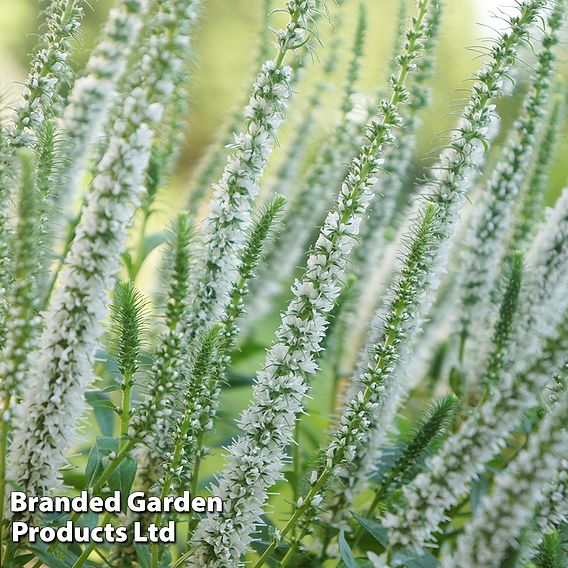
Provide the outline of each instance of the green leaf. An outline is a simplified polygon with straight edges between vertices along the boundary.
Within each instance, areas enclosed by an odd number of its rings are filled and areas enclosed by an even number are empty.
[[[144,261],[153,250],[165,243],[167,240],[167,232],[157,232],[149,235],[145,237],[143,248],[143,253],[142,257]]]
[[[30,547],[37,558],[41,560],[41,562],[50,568],[70,568],[74,564],[78,557],[77,555],[72,553],[68,547],[64,547],[60,545],[54,551],[59,556],[55,556],[52,552],[48,552],[48,547],[45,543],[30,545]]]
[[[88,487],[92,487],[104,469],[103,460],[111,453],[117,454],[120,448],[120,438],[116,437],[99,437],[91,449],[88,459],[85,471],[85,479]],[[126,501],[131,488],[134,481],[137,469],[137,461],[128,455],[119,465],[109,478],[107,483],[110,491],[120,491],[121,497],[121,506],[125,510]]]
[[[135,549],[140,568],[151,568],[151,558],[149,546],[140,544],[135,544]]]
[[[471,494],[470,498],[472,513],[475,513],[478,507],[480,501],[483,496],[488,493],[489,485],[489,479],[484,474],[477,479],[474,480],[471,485]]]
[[[22,554],[15,557],[12,561],[12,565],[21,567],[26,566],[36,557],[34,554],[28,553],[30,554]]]
[[[85,471],[85,480],[87,487],[91,487],[96,481],[101,474],[104,468],[103,463],[103,458],[107,457],[112,452],[117,452],[120,444],[120,439],[115,437],[98,437],[93,445],[89,454]]]
[[[87,527],[91,529],[95,528],[97,526],[99,515],[91,511],[81,514],[80,518],[75,522],[75,525],[81,527]]]
[[[108,485],[111,491],[120,491],[121,499],[121,506],[123,510],[126,510],[126,506],[129,494],[136,475],[137,467],[137,461],[129,456],[122,461],[118,467],[109,478]]]
[[[241,362],[249,358],[263,354],[266,350],[266,344],[262,344],[252,340],[248,340],[242,345],[239,350],[235,351],[233,358],[233,363]]]
[[[375,521],[360,516],[354,513],[352,513],[353,516],[365,530],[375,538],[385,549],[388,545],[388,536],[387,529],[385,528]]]
[[[461,372],[457,368],[453,367],[450,372],[449,383],[453,393],[459,398],[460,400],[465,392],[465,378]]]
[[[115,420],[115,413],[118,413],[118,410],[112,402],[107,394],[101,391],[88,391],[85,396],[87,401],[93,409],[96,421],[103,436],[110,437],[114,434]]]
[[[345,538],[344,531],[345,530],[341,530],[339,536],[339,546],[340,556],[343,562],[347,568],[358,568],[358,564],[354,557],[350,547]]]
[[[253,384],[254,380],[254,375],[240,373],[236,373],[229,371],[227,374],[227,380],[224,384],[225,388],[230,388],[244,386],[249,386]]]

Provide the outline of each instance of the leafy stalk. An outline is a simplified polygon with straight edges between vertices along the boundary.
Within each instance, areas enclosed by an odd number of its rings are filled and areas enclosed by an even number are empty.
[[[11,266],[12,281],[8,294],[7,340],[3,348],[0,366],[0,399],[1,403],[0,416],[0,556],[2,543],[2,532],[4,521],[4,509],[7,478],[6,473],[6,456],[9,437],[15,421],[19,418],[16,407],[26,389],[26,380],[31,360],[31,353],[36,340],[39,326],[36,278],[38,270],[37,245],[37,215],[39,211],[36,186],[35,161],[33,154],[28,151],[19,151],[18,156],[20,167],[20,185],[17,206],[17,222]]]
[[[401,486],[416,467],[426,453],[437,440],[444,436],[453,423],[458,409],[458,403],[455,396],[451,395],[444,398],[437,400],[430,404],[420,421],[415,427],[407,444],[403,447],[402,451],[388,472],[379,483],[372,502],[364,516],[370,519],[378,506],[389,492]],[[354,538],[354,546],[356,545],[364,532],[364,528],[361,526]]]
[[[507,240],[513,220],[512,214],[519,198],[521,186],[526,183],[533,157],[537,151],[538,130],[542,127],[552,86],[552,76],[557,58],[555,51],[559,41],[559,33],[564,21],[565,9],[561,3],[557,3],[549,16],[541,47],[537,55],[538,62],[531,81],[532,85],[520,115],[512,129],[504,153],[476,207],[467,244],[466,256],[462,271],[462,285],[459,336],[459,346],[460,362],[467,367],[480,356],[479,339],[483,334],[490,303],[483,301],[491,294],[502,259],[507,250]],[[469,337],[474,341],[473,345],[468,343]]]
[[[146,300],[137,289],[132,281],[118,283],[115,288],[113,302],[111,306],[111,313],[112,331],[114,339],[118,370],[122,379],[121,384],[122,397],[121,410],[121,449],[126,444],[129,433],[129,424],[131,413],[131,393],[136,374],[140,368],[140,355],[144,332],[146,331],[147,307]]]
[[[564,568],[566,564],[566,553],[563,549],[562,542],[559,532],[553,532],[552,534],[546,535],[538,547],[536,555],[533,557],[532,561],[536,568]]]
[[[523,193],[520,205],[521,205],[509,245],[510,251],[518,248],[525,249],[529,246],[530,240],[538,230],[538,224],[544,220],[544,197],[550,176],[550,169],[558,148],[558,144],[560,133],[560,125],[564,123],[566,102],[563,82],[556,86],[557,93],[551,98],[549,111],[542,137],[540,141],[532,173]]]
[[[518,315],[519,302],[523,275],[523,255],[520,251],[513,254],[510,264],[507,285],[505,290],[500,308],[498,319],[495,325],[491,345],[492,345],[491,352],[485,371],[485,377],[486,381],[491,382],[497,381],[502,374],[506,364],[506,356],[509,351],[511,342],[514,337],[514,333],[515,325]]]
[[[237,561],[250,542],[252,530],[260,521],[260,512],[270,487],[280,478],[285,448],[291,444],[295,419],[303,409],[302,399],[308,389],[308,378],[316,369],[315,358],[320,350],[330,314],[341,289],[348,256],[353,247],[361,219],[372,198],[371,188],[375,185],[382,151],[385,145],[394,142],[393,130],[402,124],[398,110],[408,102],[406,82],[422,52],[422,41],[427,32],[425,17],[430,4],[429,0],[422,0],[407,32],[407,40],[400,58],[399,73],[391,78],[391,97],[380,105],[377,119],[368,128],[366,143],[351,164],[347,178],[342,185],[335,209],[329,212],[313,251],[308,260],[305,275],[293,287],[294,298],[289,305],[277,334],[277,340],[269,351],[264,369],[258,373],[251,404],[240,419],[244,434],[231,446],[226,468],[217,489],[227,501],[227,511],[215,518],[208,518],[200,523],[193,540],[196,550],[190,565],[198,565],[218,554],[211,546],[211,534],[225,535],[225,555]],[[283,537],[290,532],[316,496],[320,481],[316,482],[314,495],[311,490],[305,507],[299,503],[282,533]],[[274,539],[255,565],[264,565],[278,544]],[[239,517],[238,527],[233,520],[234,515]],[[251,461],[243,456],[255,456]],[[325,483],[328,472],[320,483]]]

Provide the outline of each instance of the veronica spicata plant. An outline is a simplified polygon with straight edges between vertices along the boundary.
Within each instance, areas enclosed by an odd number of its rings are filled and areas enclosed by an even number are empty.
[[[245,434],[232,445],[225,474],[221,479],[218,491],[226,499],[227,511],[215,518],[210,518],[200,524],[194,537],[195,558],[190,564],[224,565],[230,562],[237,562],[246,549],[257,526],[268,491],[280,478],[284,452],[292,437],[295,418],[302,409],[302,401],[308,389],[307,377],[317,369],[315,359],[325,334],[327,319],[341,288],[341,279],[346,267],[347,257],[354,244],[362,217],[372,198],[371,190],[375,183],[380,163],[379,154],[386,143],[392,143],[394,129],[402,124],[398,109],[408,102],[407,77],[415,68],[414,61],[421,56],[424,37],[428,34],[425,19],[431,3],[425,0],[418,3],[418,14],[412,20],[400,59],[401,69],[391,80],[391,98],[380,105],[377,119],[368,128],[366,143],[351,164],[349,172],[341,188],[335,209],[328,214],[313,251],[309,256],[304,277],[293,285],[293,298],[277,332],[277,339],[268,354],[264,369],[257,376],[252,403],[239,420]],[[298,502],[298,513],[294,513],[286,527],[286,533],[294,526],[296,519],[312,503],[307,500],[306,505]],[[273,542],[256,565],[261,566],[274,547]]]
[[[30,388],[22,403],[29,420],[16,433],[11,452],[11,465],[14,478],[30,492],[42,495],[61,484],[59,470],[65,459],[65,451],[71,444],[76,422],[82,414],[84,392],[92,377],[90,370],[105,310],[105,295],[119,266],[119,255],[123,248],[134,205],[144,187],[144,174],[149,160],[153,129],[158,125],[170,92],[168,85],[173,71],[184,57],[188,35],[182,23],[194,21],[194,6],[179,2],[163,1],[157,5],[149,38],[150,49],[143,60],[143,66],[133,78],[129,96],[124,99],[121,116],[116,118],[109,133],[108,144],[91,183],[90,193],[49,309],[54,317],[46,316],[47,325],[41,339],[42,351],[31,370]],[[163,58],[163,51],[169,52],[171,57]],[[170,33],[161,34],[165,27]]]
[[[559,191],[568,173],[560,157],[566,125],[562,40],[567,4],[559,0],[519,0],[499,17],[499,27],[481,50],[482,63],[459,106],[458,121],[439,147],[438,112],[458,51],[446,58],[448,25],[442,1],[430,0],[399,1],[393,53],[377,62],[377,32],[387,32],[387,9],[370,1],[262,0],[222,5],[198,0],[111,0],[92,12],[79,0],[52,0],[46,6],[19,97],[0,106],[0,565],[10,568],[80,568],[90,566],[162,568],[309,567],[562,566],[568,559],[563,541],[568,520],[568,465],[566,453],[568,288],[568,190]],[[232,77],[224,57],[237,49],[239,35],[225,30],[252,29],[252,12],[259,14],[248,84],[225,110],[225,85],[208,98],[222,124],[203,126],[202,93],[192,82],[197,77]],[[120,511],[13,512],[10,499],[15,490],[43,498],[74,496],[85,489],[90,497],[120,496]],[[191,501],[191,510],[129,510],[127,497],[135,491],[156,503]],[[219,135],[196,164],[208,127]],[[136,537],[175,530],[175,542]],[[13,538],[23,521],[40,535]],[[70,530],[73,543],[58,537]]]

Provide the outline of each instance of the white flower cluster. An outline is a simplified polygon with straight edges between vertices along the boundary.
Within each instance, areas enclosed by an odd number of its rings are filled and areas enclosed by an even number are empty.
[[[239,255],[242,249],[253,203],[259,193],[259,183],[272,150],[276,133],[285,115],[288,99],[291,94],[291,68],[281,65],[288,51],[299,47],[306,40],[310,23],[315,16],[317,5],[316,0],[289,0],[285,9],[290,15],[290,21],[286,28],[275,31],[280,51],[276,61],[269,60],[263,65],[254,85],[251,98],[245,110],[246,130],[236,136],[233,153],[229,158],[221,179],[215,186],[208,216],[205,222],[202,265],[193,294],[194,301],[184,323],[188,337],[193,336],[208,323],[219,321],[232,284],[236,276]]]
[[[304,257],[309,238],[313,231],[313,227],[319,225],[333,199],[329,194],[329,189],[338,186],[346,173],[336,165],[350,162],[354,155],[354,139],[343,126],[337,128],[332,142],[325,145],[303,187],[292,202],[285,227],[269,258],[267,265],[259,277],[250,298],[250,303],[247,309],[247,316],[241,324],[242,331],[246,334],[255,323],[267,315],[272,307],[274,299],[282,292],[283,287],[290,284],[295,270]]]
[[[450,568],[457,565],[461,568],[477,568],[481,566],[499,566],[506,557],[509,546],[517,547],[519,539],[523,531],[530,523],[536,507],[545,500],[551,477],[554,479],[560,472],[562,460],[568,453],[568,434],[565,428],[568,411],[568,393],[563,392],[559,400],[554,404],[529,440],[528,447],[522,451],[496,480],[493,491],[484,497],[472,520],[458,540],[458,547],[454,559],[447,559],[446,566]]]
[[[502,157],[495,170],[485,190],[479,197],[467,242],[461,273],[461,285],[463,289],[461,301],[459,337],[475,337],[474,345],[466,344],[464,368],[475,368],[487,345],[477,339],[483,337],[492,303],[484,301],[491,295],[494,288],[513,219],[513,214],[535,154],[538,136],[543,124],[551,89],[551,79],[556,58],[553,50],[558,42],[559,29],[563,22],[563,3],[557,3],[557,7],[548,20],[548,28],[542,42],[542,49],[537,55],[538,63],[531,81],[532,85],[518,120],[514,124]]]
[[[263,66],[254,86],[253,95],[246,110],[247,132],[239,134],[236,138],[234,154],[230,157],[220,182],[216,185],[205,228],[205,241],[203,245],[203,267],[194,293],[195,303],[187,315],[186,328],[189,336],[195,335],[208,321],[218,321],[235,275],[237,260],[243,245],[245,231],[250,219],[251,208],[259,189],[259,182],[272,150],[275,134],[283,119],[287,100],[290,95],[290,68],[279,67],[272,61],[267,61]]]
[[[99,136],[103,127],[108,109],[116,95],[117,87],[123,78],[129,56],[143,23],[148,7],[148,0],[122,0],[119,4],[111,9],[103,33],[102,39],[93,52],[87,64],[85,75],[75,81],[62,117],[62,126],[65,133],[66,155],[67,162],[58,199],[62,203],[66,203],[68,198],[73,199],[75,188],[79,181],[79,175],[85,158],[91,145]]]
[[[12,281],[7,294],[8,308],[6,321],[7,337],[1,353],[0,364],[0,399],[6,411],[0,418],[1,421],[9,422],[25,387],[30,361],[30,353],[35,344],[39,326],[37,284],[38,261],[37,252],[37,229],[38,197],[35,193],[35,177],[33,173],[35,163],[30,154],[26,154],[21,158],[20,177],[20,189],[18,197],[18,217],[10,266]]]
[[[519,369],[523,369],[530,365],[542,350],[544,339],[556,336],[558,327],[568,310],[568,276],[567,272],[568,258],[568,188],[566,188],[552,210],[548,211],[548,218],[539,231],[527,255],[527,264],[533,272],[531,278],[540,285],[534,286],[521,295],[521,317],[519,321],[521,340],[515,354],[514,360]]]
[[[70,43],[78,31],[84,12],[78,0],[54,0],[48,9],[47,22],[47,31],[42,40],[43,47],[34,55],[30,72],[25,82],[22,94],[24,102],[17,111],[14,127],[14,131],[11,135],[12,146],[29,146],[33,144],[44,121],[46,116],[52,113],[61,79],[68,75],[68,63]]]
[[[253,393],[253,402],[241,416],[240,424],[244,432],[231,446],[225,469],[215,493],[223,498],[226,504],[225,512],[205,519],[198,526],[193,541],[195,552],[190,561],[189,566],[229,567],[237,565],[242,554],[248,549],[254,532],[259,525],[269,489],[281,478],[286,448],[291,442],[296,417],[303,411],[303,399],[308,389],[307,377],[317,370],[316,358],[326,331],[328,316],[340,292],[350,252],[354,246],[361,219],[370,201],[380,162],[377,155],[385,140],[390,139],[390,125],[398,120],[395,109],[387,106],[384,110],[391,117],[391,123],[376,124],[369,133],[371,142],[352,163],[349,174],[342,186],[335,210],[329,213],[312,252],[307,261],[307,268],[303,280],[295,282],[292,291],[294,296],[277,331],[277,341],[268,352],[266,363],[258,374]]]
[[[15,435],[10,454],[12,475],[30,494],[43,495],[60,484],[60,467],[65,463],[65,454],[72,442],[84,405],[84,391],[93,379],[92,366],[98,338],[102,331],[101,321],[106,311],[106,297],[117,271],[134,207],[139,201],[143,188],[154,128],[158,125],[162,112],[161,102],[171,91],[171,77],[184,62],[185,49],[189,41],[183,24],[194,19],[195,4],[174,0],[162,0],[159,13],[155,16],[147,49],[122,105],[122,109],[112,126],[106,149],[93,178],[92,186],[49,309],[45,317],[46,327],[42,336],[40,352],[31,370],[31,383],[23,403],[23,412],[26,418]]]
[[[537,508],[535,519],[535,524],[539,532],[540,536],[548,534],[557,528],[568,520],[568,459],[564,457],[561,462],[558,474],[550,479],[544,494],[544,498]]]
[[[290,21],[285,28],[276,30],[275,33],[280,50],[282,53],[299,48],[305,43],[310,32],[309,27],[310,20],[314,18],[318,4],[317,0],[287,0],[286,5],[286,10],[292,16]]]
[[[529,280],[521,296],[520,320],[515,343],[506,357],[517,364],[514,369],[504,374],[498,387],[493,388],[485,403],[472,413],[457,432],[446,441],[439,453],[428,460],[426,470],[404,489],[405,505],[386,517],[384,524],[389,527],[392,543],[424,545],[445,518],[445,512],[459,501],[471,481],[501,449],[509,432],[518,422],[523,412],[533,407],[546,383],[546,378],[537,373],[526,373],[532,360],[537,357],[548,334],[555,332],[556,325],[566,306],[566,290],[568,275],[568,191],[565,191],[551,215],[548,223],[542,227],[529,254]]]
[[[429,292],[438,287],[441,273],[446,267],[453,236],[465,198],[475,179],[476,173],[485,160],[486,150],[494,136],[495,106],[491,101],[504,94],[504,78],[516,61],[516,46],[537,16],[543,2],[524,2],[521,8],[521,15],[511,20],[511,33],[497,41],[491,50],[492,58],[477,75],[477,80],[472,89],[472,95],[447,148],[443,151],[438,164],[434,166],[430,179],[419,192],[428,202],[438,203],[436,244],[416,273],[423,283],[404,299],[412,304],[404,307],[407,319],[399,323],[402,335],[395,346],[388,344],[390,357],[395,356],[396,365],[384,365],[376,382],[379,387],[373,399],[376,411],[365,437],[365,444],[359,444],[351,460],[351,465],[340,473],[345,489],[337,498],[348,502],[362,489],[377,461],[378,454],[405,392],[405,381],[398,370],[421,327],[421,319],[428,310],[428,303],[432,296]],[[362,404],[361,397],[368,387],[363,381],[368,368],[375,368],[375,351],[394,329],[386,323],[400,308],[397,297],[397,289],[404,281],[395,278],[391,291],[386,306],[380,306],[374,317],[367,342],[361,354],[357,372],[348,391],[348,400],[358,407]],[[413,223],[415,227],[420,226],[420,218]],[[417,239],[411,234],[411,243]],[[351,409],[348,402],[345,409]]]

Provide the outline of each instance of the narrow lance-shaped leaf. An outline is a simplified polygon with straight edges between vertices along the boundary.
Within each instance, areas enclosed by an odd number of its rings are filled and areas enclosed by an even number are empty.
[[[514,330],[518,315],[519,300],[523,274],[523,254],[519,252],[514,253],[510,263],[507,285],[503,297],[499,313],[498,319],[495,325],[491,343],[492,347],[485,373],[485,380],[490,382],[497,381],[501,375],[507,362],[506,357],[510,347],[511,342],[514,336]]]
[[[545,536],[543,540],[538,546],[536,555],[533,557],[532,561],[536,568],[563,568],[566,564],[566,552],[563,548],[563,544],[559,532],[554,532]]]

